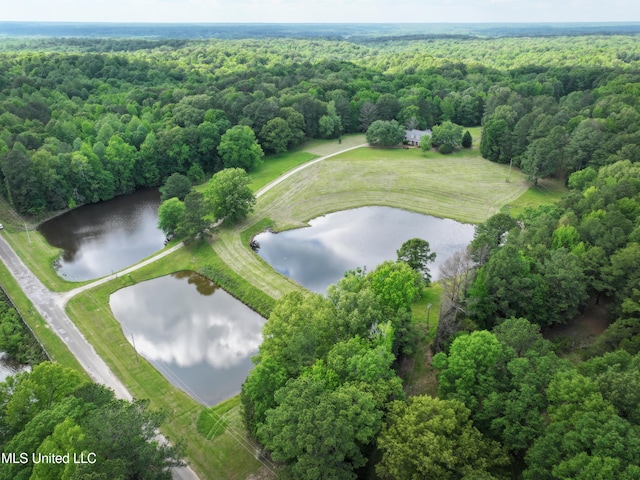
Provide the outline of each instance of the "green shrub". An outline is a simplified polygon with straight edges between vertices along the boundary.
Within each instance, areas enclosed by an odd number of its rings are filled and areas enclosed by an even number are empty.
[[[439,147],[439,152],[443,154],[449,154],[453,152],[454,151],[454,147],[450,144],[444,144]]]

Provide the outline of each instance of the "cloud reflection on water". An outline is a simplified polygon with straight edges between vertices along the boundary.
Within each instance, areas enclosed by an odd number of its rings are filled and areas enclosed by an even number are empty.
[[[197,291],[203,287],[180,274],[152,280],[118,291],[112,295],[110,303],[115,316],[119,319],[130,342],[134,343],[138,352],[151,361],[159,361],[184,367],[205,363],[216,369],[231,368],[256,353],[262,340],[261,331],[264,319],[221,289],[216,289],[213,295],[203,295]]]
[[[258,254],[278,271],[313,291],[324,293],[327,286],[339,280],[347,270],[364,266],[371,270],[384,261],[396,259],[396,252],[406,240],[418,237],[429,241],[431,249],[437,253],[436,261],[430,266],[433,279],[437,279],[440,265],[455,252],[466,247],[473,237],[474,226],[447,219],[442,219],[388,207],[365,207],[329,214],[309,221],[310,227],[274,234],[267,231],[255,237],[260,246]]]

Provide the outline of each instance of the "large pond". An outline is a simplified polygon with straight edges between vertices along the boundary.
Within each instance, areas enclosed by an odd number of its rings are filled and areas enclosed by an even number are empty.
[[[148,190],[117,197],[109,201],[83,206],[43,223],[39,228],[49,244],[64,250],[56,265],[56,269],[61,276],[72,281],[84,281],[110,274],[137,262],[163,248],[165,236],[157,226],[160,195],[158,191]]]
[[[151,362],[171,383],[187,392],[198,401],[210,407],[238,393],[252,366],[250,358],[257,352],[262,339],[261,332],[265,319],[207,279],[192,272],[182,272],[136,284],[118,291],[111,295],[110,304],[112,311],[123,327],[124,334],[139,354]]]
[[[396,252],[407,239],[421,238],[429,242],[431,250],[437,253],[435,262],[429,265],[433,280],[438,280],[440,265],[455,252],[466,247],[473,238],[475,226],[394,208],[377,206],[359,208],[329,214],[309,221],[310,227],[277,233],[265,232],[258,235],[254,239],[259,245],[258,254],[275,269],[312,291],[324,293],[329,285],[338,281],[347,270],[365,266],[370,271],[385,260],[397,260]]]

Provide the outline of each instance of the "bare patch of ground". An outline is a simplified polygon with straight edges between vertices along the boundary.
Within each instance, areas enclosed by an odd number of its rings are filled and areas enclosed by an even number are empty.
[[[432,359],[431,344],[422,346],[414,357],[404,357],[400,362],[398,369],[398,375],[403,379],[405,392],[408,397],[420,395],[428,395],[433,397],[437,396],[438,386],[435,369],[431,365]]]

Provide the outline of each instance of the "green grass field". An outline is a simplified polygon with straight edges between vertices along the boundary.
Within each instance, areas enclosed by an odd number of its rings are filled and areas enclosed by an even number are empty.
[[[477,223],[500,211],[502,206],[515,200],[527,190],[528,186],[520,172],[512,172],[512,182],[505,182],[507,167],[478,158],[471,150],[445,156],[431,151],[425,158],[419,149],[377,149],[365,147],[345,153],[316,164],[284,181],[259,199],[256,205],[256,216],[265,214],[274,221],[278,228],[298,226],[312,218],[330,212],[367,205],[385,205],[470,223]]]
[[[527,208],[533,208],[541,205],[557,203],[569,190],[562,181],[555,179],[544,179],[539,181],[537,186],[531,187],[519,197],[502,208],[502,211],[515,217],[522,213]]]
[[[277,155],[273,155],[266,157],[262,164],[250,173],[252,181],[250,188],[255,192],[276,178],[290,170],[318,156],[305,151],[296,151]]]

